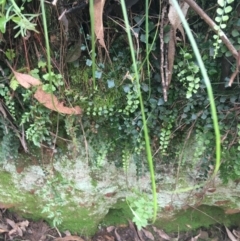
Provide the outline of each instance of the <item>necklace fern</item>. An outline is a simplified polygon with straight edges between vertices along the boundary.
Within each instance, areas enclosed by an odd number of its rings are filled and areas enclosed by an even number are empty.
[[[223,34],[221,30],[225,29],[227,26],[227,24],[226,24],[229,19],[229,14],[232,10],[232,7],[228,4],[230,4],[235,1],[233,0],[218,0],[218,3],[219,7],[217,8],[217,12],[218,16],[215,19],[218,25],[215,25],[215,30],[219,31],[218,32],[218,34],[213,35],[213,38],[215,39],[215,43],[214,41],[213,45],[215,47],[214,52],[214,58],[217,56],[220,45],[222,43],[221,36]]]

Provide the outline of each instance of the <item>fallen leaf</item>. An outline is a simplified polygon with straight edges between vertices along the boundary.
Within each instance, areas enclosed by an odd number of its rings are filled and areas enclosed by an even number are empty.
[[[103,10],[105,2],[105,0],[95,0],[94,3],[94,28],[97,39],[100,45],[106,50],[106,46],[104,40],[104,35],[103,18]]]
[[[0,209],[6,209],[16,206],[14,204],[10,203],[6,203],[0,202]]]
[[[143,235],[144,237],[143,231],[142,230],[144,229],[139,230],[137,229],[138,236],[140,240],[140,241],[144,241]]]
[[[197,241],[201,234],[200,232],[197,236],[191,238],[191,241]]]
[[[162,238],[166,240],[170,240],[171,238],[162,230],[160,230],[155,227],[153,227],[153,230]]]
[[[35,98],[42,104],[49,109],[55,111],[57,111],[64,114],[73,114],[77,115],[82,113],[82,111],[80,107],[78,106],[70,108],[71,107],[65,107],[62,102],[59,102],[55,95],[48,93],[47,93],[42,90],[42,86],[39,86],[37,90],[34,95]]]
[[[240,209],[227,209],[226,211],[225,209],[225,214],[235,214],[240,212]]]
[[[181,32],[183,39],[185,45],[185,35],[181,22],[181,20],[172,2],[172,0],[169,1],[170,5],[170,6],[168,14],[168,18],[174,30],[174,39],[176,43],[176,31],[177,29]],[[181,7],[182,13],[186,16],[189,6],[186,2],[183,2],[180,7]]]
[[[37,86],[42,84],[42,82],[35,78],[30,75],[26,74],[24,74],[17,72],[12,69],[13,72],[16,79],[19,83],[21,85],[25,88],[27,89],[33,86]]]
[[[145,229],[142,229],[142,231],[147,238],[153,240],[154,240],[154,237],[152,233]]]
[[[78,106],[71,108],[63,106],[63,103],[58,102],[57,97],[52,94],[47,93],[42,90],[42,82],[39,80],[31,76],[32,75],[24,74],[20,73],[14,70],[13,69],[9,63],[7,62],[8,65],[12,71],[16,79],[23,87],[27,89],[33,86],[37,86],[38,87],[36,93],[35,91],[34,97],[42,104],[46,107],[52,110],[57,111],[64,114],[74,114],[79,115],[77,114],[82,114],[82,109]]]
[[[114,237],[112,236],[104,235],[104,241],[114,241]]]
[[[9,231],[6,225],[2,224],[0,224],[0,234],[3,233],[8,232]]]
[[[11,64],[8,64],[14,74],[14,75],[16,79],[23,87],[28,89],[29,88],[33,86],[37,86],[37,90],[34,95],[35,98],[42,104],[49,109],[60,113],[67,114],[73,114],[77,115],[82,114],[82,109],[78,106],[70,108],[71,107],[66,107],[62,104],[64,103],[59,102],[55,95],[48,93],[44,92],[42,88],[42,82],[35,78],[27,74],[24,74],[14,71],[10,65]]]
[[[232,231],[235,236],[239,239],[240,239],[240,231],[234,230]]]
[[[116,228],[114,226],[110,226],[106,228],[107,232],[111,232]]]
[[[228,236],[231,241],[238,241],[228,228],[225,226],[225,228],[227,232]]]
[[[133,230],[134,236],[134,241],[138,241],[139,239],[138,238],[138,234],[134,225],[132,221],[128,220],[129,224],[129,227]]]
[[[83,239],[77,236],[65,236],[67,237],[59,238],[54,239],[54,241],[85,241]]]
[[[7,218],[6,219],[7,223],[13,228],[15,228],[16,224],[15,222]]]
[[[122,241],[122,240],[120,236],[117,232],[117,227],[115,230],[115,234],[117,241]]]
[[[22,238],[23,234],[23,231],[26,231],[26,227],[30,224],[29,223],[26,219],[26,221],[21,221],[23,222],[16,223],[13,221],[9,219],[6,219],[7,223],[13,228],[8,232],[9,236],[11,236],[16,233],[16,235],[21,236]]]
[[[212,193],[216,191],[216,188],[208,188],[207,191],[208,192]]]

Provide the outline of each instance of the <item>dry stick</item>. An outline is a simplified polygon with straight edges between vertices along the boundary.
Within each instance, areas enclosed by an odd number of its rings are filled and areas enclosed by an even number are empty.
[[[197,3],[192,0],[183,0],[187,3],[188,3],[191,8],[205,21],[216,34],[218,34],[221,39],[228,49],[237,60],[238,56],[238,53],[234,46],[232,44],[229,40],[225,34],[221,29],[217,30],[215,28],[217,25],[197,4]]]
[[[240,65],[240,50],[238,56],[236,63],[236,70],[235,71],[232,75],[229,81],[229,82],[228,86],[232,86],[232,84],[234,80],[238,74]]]
[[[166,103],[167,99],[167,92],[166,77],[165,72],[166,72],[164,68],[164,57],[165,59],[164,50],[164,46],[163,33],[164,35],[163,26],[164,19],[166,12],[166,6],[164,6],[162,10],[162,16],[160,30],[160,45],[161,61],[160,66],[161,74],[162,84],[164,100]]]

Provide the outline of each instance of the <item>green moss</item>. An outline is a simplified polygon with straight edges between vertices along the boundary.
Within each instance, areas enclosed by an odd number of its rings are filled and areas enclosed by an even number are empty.
[[[63,207],[62,211],[64,218],[64,220],[59,227],[61,231],[62,230],[68,230],[72,233],[78,233],[82,234],[86,236],[91,236],[95,234],[98,228],[98,225],[100,221],[95,215],[94,217],[89,214],[92,212],[85,208],[77,208],[77,211],[73,209],[71,210],[67,207]]]
[[[107,226],[114,225],[127,224],[127,221],[132,219],[133,217],[133,215],[126,201],[120,200],[111,208],[110,208],[108,213],[105,217],[101,223],[102,225]]]
[[[194,230],[200,227],[208,227],[213,224],[219,223],[223,224],[227,226],[233,225],[239,225],[240,223],[240,214],[228,215],[226,215],[222,209],[217,207],[203,205],[197,208],[199,210],[189,208],[189,209],[185,211],[181,211],[171,219],[169,220],[163,219],[159,220],[158,219],[154,225],[160,228],[165,230],[167,232],[186,231],[190,228]]]
[[[208,227],[213,224],[219,223],[223,224],[227,226],[236,225],[240,225],[240,214],[226,215],[221,208],[203,205],[203,206],[198,207],[198,210],[189,208],[189,209],[185,211],[181,211],[176,215],[170,219],[158,219],[154,224],[155,226],[165,230],[167,232],[187,231],[190,229],[194,230],[200,227]],[[112,208],[111,208],[101,223],[101,225],[105,226],[116,225],[127,224],[128,220],[131,220],[133,217],[132,213],[125,201],[120,201]]]
[[[48,219],[48,213],[42,213],[42,204],[38,197],[33,194],[16,189],[14,184],[12,180],[11,174],[7,172],[0,172],[1,182],[0,188],[7,191],[2,191],[1,196],[1,202],[6,204],[10,203],[15,205],[10,211],[18,214],[24,218],[35,221],[42,219],[47,221],[51,225],[53,225],[53,219]],[[68,230],[72,233],[80,233],[84,235],[91,236],[97,231],[98,225],[102,217],[95,215],[90,216],[93,212],[93,208],[89,209],[88,207],[76,207],[76,203],[70,203],[66,206],[56,206],[57,209],[61,210],[61,214],[63,218],[63,222],[58,227],[61,231]]]

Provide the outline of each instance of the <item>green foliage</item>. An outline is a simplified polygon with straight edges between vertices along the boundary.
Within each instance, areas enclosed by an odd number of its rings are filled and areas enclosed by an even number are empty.
[[[153,207],[150,205],[149,204],[151,201],[147,196],[146,194],[136,192],[137,196],[135,197],[128,197],[127,200],[126,200],[134,216],[133,219],[133,221],[136,225],[138,229],[139,230],[140,230],[148,225],[148,221],[151,220],[151,219],[153,215]]]
[[[10,113],[12,118],[15,119],[16,117],[15,102],[14,103],[12,95],[8,86],[3,84],[0,84],[0,96],[2,96],[4,100],[5,105],[7,106],[8,110]]]
[[[174,122],[174,118],[172,118],[172,121],[170,118],[169,122],[165,123],[162,124],[162,127],[160,133],[159,141],[161,153],[162,155],[166,155],[167,153],[168,146],[170,142],[171,133],[173,125],[172,124],[173,120]]]
[[[56,88],[60,88],[59,87],[64,85],[63,79],[61,75],[60,74],[56,74],[52,72],[48,73],[47,73],[43,75],[43,79],[46,81],[42,87],[43,90],[47,93],[52,93],[58,89]]]
[[[128,150],[124,149],[122,151],[122,161],[123,169],[125,172],[126,174],[127,172],[128,171],[131,158],[130,152]]]
[[[238,181],[240,177],[240,154],[237,148],[236,147],[232,147],[232,148],[223,152],[223,159],[220,171],[220,176],[224,183],[227,183],[229,180]]]
[[[6,33],[6,24],[10,21],[12,20],[15,24],[14,28],[12,29],[19,29],[19,30],[15,35],[15,37],[17,37],[21,34],[22,37],[26,36],[28,30],[29,31],[33,31],[38,32],[35,27],[36,27],[36,24],[31,21],[39,15],[37,14],[29,14],[23,13],[24,7],[24,1],[21,7],[19,7],[15,0],[9,0],[6,5],[6,1],[2,2],[3,9],[6,11],[2,11],[0,18],[0,29],[2,33]]]
[[[30,111],[28,112],[24,112],[22,116],[20,125],[26,124],[30,122],[29,126],[26,129],[26,137],[28,140],[33,142],[36,146],[40,147],[40,146],[43,141],[47,142],[51,145],[51,139],[49,136],[49,129],[52,122],[51,122],[49,114],[50,112],[49,110],[42,107],[42,106],[35,105],[30,107]]]
[[[7,49],[5,53],[6,56],[9,61],[12,61],[16,56],[16,54],[14,50],[12,49]]]
[[[0,151],[0,156],[1,162],[2,162],[9,159],[9,158],[14,160],[15,159],[18,157],[19,141],[16,135],[12,130],[13,129],[8,128],[8,124],[6,119],[5,121],[3,118],[0,118],[0,136],[1,140]]]
[[[188,98],[192,97],[193,93],[197,93],[198,88],[199,90],[200,83],[199,72],[199,68],[195,61],[194,61],[192,53],[189,52],[189,48],[188,50],[183,48],[181,48],[179,53],[181,57],[179,58],[182,60],[178,60],[176,65],[174,67],[175,71],[179,73],[177,74],[179,81],[183,83],[183,86],[187,88],[186,98]]]
[[[46,203],[42,210],[42,213],[46,213],[48,216],[48,218],[52,220],[53,224],[54,228],[55,227],[59,226],[62,222],[62,217],[61,206],[63,206],[66,202],[66,197],[62,195],[61,188],[63,188],[67,185],[66,181],[62,180],[62,179],[57,177],[53,178],[50,176],[47,180],[46,184],[44,188],[39,190],[37,193],[40,196],[46,201]]]
[[[79,151],[79,140],[84,143],[86,155],[94,168],[102,168],[107,161],[113,162],[118,166],[122,166],[126,174],[131,160],[136,163],[138,176],[147,170],[141,166],[147,161],[143,158],[146,144],[150,147],[148,140],[148,134],[151,139],[151,146],[152,150],[148,149],[148,155],[151,173],[153,169],[150,152],[154,150],[156,162],[160,160],[171,165],[180,152],[175,146],[180,143],[185,143],[189,137],[193,135],[194,143],[190,143],[194,148],[187,163],[183,160],[182,165],[197,167],[196,170],[207,177],[207,168],[212,164],[214,144],[214,132],[206,87],[200,77],[200,70],[190,46],[186,41],[184,48],[179,44],[175,62],[172,83],[168,91],[169,98],[167,104],[162,99],[163,94],[159,73],[159,53],[154,40],[156,36],[154,22],[149,22],[148,30],[142,32],[142,15],[133,17],[139,28],[133,32],[140,35],[140,47],[139,51],[144,59],[144,47],[149,48],[148,40],[152,41],[154,48],[150,50],[154,57],[147,53],[150,62],[146,65],[139,59],[130,60],[130,52],[123,34],[110,46],[109,55],[114,63],[110,64],[97,63],[97,55],[92,51],[92,60],[85,52],[78,63],[68,63],[68,75],[69,87],[64,89],[63,75],[59,74],[50,64],[50,51],[48,47],[48,73],[46,73],[46,62],[42,60],[38,61],[37,67],[31,70],[31,75],[43,81],[43,91],[54,94],[68,104],[81,106],[84,110],[80,125],[79,116],[63,116],[64,121],[60,124],[57,115],[39,105],[33,99],[34,89],[23,90],[13,78],[9,85],[15,93],[11,93],[7,80],[1,84],[0,94],[16,125],[19,129],[24,125],[27,140],[39,147],[43,141],[51,145],[50,130],[61,129],[64,138],[72,139],[71,154],[77,155]],[[219,96],[215,99],[222,127],[221,134],[226,137],[222,145],[227,151],[230,145],[233,149],[239,148],[240,144],[238,120],[239,115],[234,109],[240,98],[236,91],[226,96]],[[205,31],[199,31],[199,27],[204,28],[203,22],[191,25],[197,36],[205,65],[215,90],[218,94],[219,65],[209,54],[212,45],[211,41],[205,41]],[[4,10],[0,19],[0,28],[3,33],[6,27],[6,21],[13,20],[19,30],[18,34],[25,35],[27,30],[34,30],[35,25],[31,23],[35,15],[24,15],[22,8],[17,9],[11,0],[10,8]],[[240,23],[231,18],[226,26],[228,17],[231,10],[230,1],[218,1],[219,6],[216,20],[219,26],[219,30],[224,29],[228,30],[229,26],[233,27],[230,33],[235,46],[240,45],[240,41],[238,28]],[[127,201],[135,216],[134,220],[139,228],[143,227],[152,216],[153,210],[149,207],[150,200],[140,193],[139,198]],[[232,160],[226,151],[225,157],[226,169],[222,168],[220,173],[232,180],[239,176],[238,156]],[[53,208],[55,204],[62,201],[56,200],[47,204],[43,211],[49,213],[50,218],[56,218],[55,222],[56,226],[61,220],[61,213]],[[8,157],[13,152],[10,145],[15,133],[4,133],[2,148]],[[220,43],[220,36],[216,34],[215,55],[219,49],[219,55],[228,53]],[[10,60],[15,59],[15,52],[9,48],[6,52],[6,57]],[[231,145],[230,143],[234,135],[232,129],[239,133]],[[131,50],[132,57],[136,56],[132,45]],[[83,47],[87,49],[89,44],[87,40]],[[4,14],[6,10],[9,15],[7,20]],[[21,99],[18,103],[14,95]],[[234,169],[230,174],[232,162]],[[45,192],[50,196],[51,192],[49,190]],[[2,128],[6,127],[4,122]],[[45,34],[47,39],[49,34]],[[149,71],[151,65],[152,71]]]
[[[217,8],[217,12],[218,16],[216,18],[215,16],[215,21],[216,21],[218,25],[215,26],[215,30],[219,31],[218,32],[218,34],[213,35],[213,37],[215,40],[216,41],[212,44],[215,48],[214,58],[217,56],[220,45],[222,42],[222,40],[220,38],[222,34],[223,33],[219,30],[225,29],[227,26],[227,24],[226,24],[229,19],[229,14],[232,10],[232,7],[229,5],[227,4],[230,4],[235,1],[233,0],[218,0],[218,3],[219,7]]]

